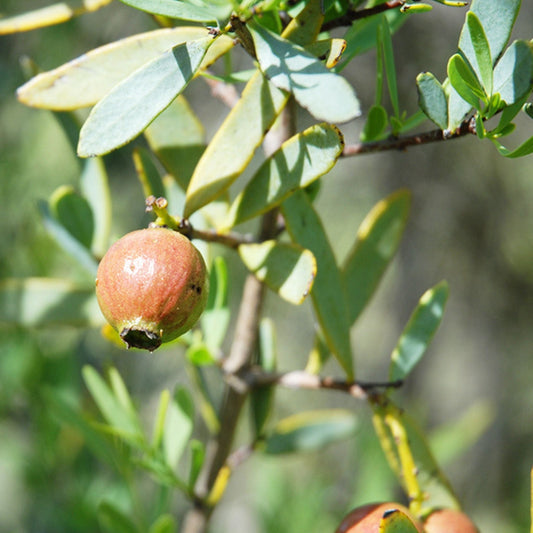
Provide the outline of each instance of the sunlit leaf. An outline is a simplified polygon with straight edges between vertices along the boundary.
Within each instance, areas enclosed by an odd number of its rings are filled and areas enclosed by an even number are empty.
[[[418,533],[418,529],[409,517],[399,509],[395,509],[388,511],[386,511],[379,524],[379,533]]]
[[[265,161],[233,203],[228,214],[228,228],[265,212],[278,205],[293,192],[299,188],[305,187],[330,170],[335,164],[342,151],[344,145],[343,136],[336,127],[325,124],[320,124],[311,127],[301,133],[294,136],[284,143],[278,151]]]
[[[78,148],[78,156],[85,157],[105,154],[129,142],[148,126],[172,101],[187,85],[198,68],[212,40],[211,37],[180,44],[143,66],[120,83],[94,107],[81,130]]]
[[[353,378],[353,364],[350,341],[348,311],[341,276],[330,244],[319,217],[313,208],[309,200],[303,191],[298,191],[290,197],[280,206],[287,225],[287,229],[294,242],[310,250],[313,254],[317,262],[317,274],[311,295],[316,314],[328,346],[337,359],[349,378]]]
[[[469,103],[471,107],[478,109],[480,108],[479,100],[486,101],[487,97],[474,72],[459,54],[455,54],[450,59],[448,63],[448,76],[452,86],[462,99]]]
[[[433,121],[440,129],[445,130],[448,125],[448,105],[445,92],[442,86],[432,73],[426,72],[418,75],[416,79],[418,94],[418,101],[419,105],[429,119]]]
[[[318,59],[301,47],[271,32],[262,26],[250,23],[248,27],[254,41],[256,55],[263,73],[278,88],[292,93],[299,104],[306,109],[317,119],[335,123],[348,121],[360,115],[360,106],[354,91],[346,79],[328,70]]]
[[[52,4],[45,7],[34,10],[18,15],[7,17],[0,20],[0,35],[32,30],[64,22],[74,17],[85,13],[94,11],[109,4],[112,0],[81,0],[66,0],[59,3]]]
[[[199,22],[215,22],[217,19],[213,11],[208,9],[207,5],[198,5],[194,3],[177,0],[120,0],[124,3],[130,6],[153,14],[165,16],[178,19]]]
[[[410,206],[410,193],[405,190],[401,190],[380,201],[365,218],[358,230],[356,240],[352,249],[346,259],[342,270],[344,291],[348,307],[350,324],[354,322],[359,316],[367,304],[378,285],[386,269],[397,250],[406,224]]]
[[[256,244],[244,244],[239,247],[239,255],[248,269],[260,280],[281,297],[293,304],[301,304],[310,291],[315,277],[317,268],[315,258],[311,252],[296,245],[271,240]]]
[[[477,64],[478,70],[476,71],[487,95],[492,95],[493,78],[492,61],[490,47],[487,37],[479,19],[475,13],[471,11],[467,13],[466,22],[474,54],[473,57],[466,57],[471,63],[475,56],[475,62],[472,64]]]
[[[272,432],[265,440],[265,446],[264,451],[269,454],[295,453],[320,449],[334,442],[351,437],[355,432],[357,424],[354,414],[350,411],[338,409],[302,412],[284,419],[277,423]]]
[[[180,28],[161,29],[139,34],[122,39],[95,49],[55,69],[37,75],[17,90],[17,98],[26,105],[57,110],[70,110],[94,105],[113,89],[119,83],[139,68],[171,48],[179,44],[208,37],[208,30],[200,27],[178,27]],[[219,36],[208,50],[199,68],[205,68],[234,45],[232,40],[225,36]]]
[[[425,352],[441,322],[449,291],[447,282],[442,282],[424,293],[404,329],[392,354],[389,375],[391,381],[404,379],[419,361]]]
[[[394,51],[392,41],[392,36],[387,17],[381,14],[381,23],[379,27],[379,34],[382,46],[385,70],[387,78],[387,83],[391,102],[395,117],[400,117],[399,99],[394,56]]]
[[[186,354],[187,359],[193,364],[197,366],[207,366],[212,365],[216,363],[216,359],[209,348],[204,343],[198,343],[194,344],[187,349]]]

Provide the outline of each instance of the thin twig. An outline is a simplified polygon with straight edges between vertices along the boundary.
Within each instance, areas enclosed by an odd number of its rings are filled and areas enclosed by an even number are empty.
[[[251,235],[246,235],[232,232],[226,233],[219,233],[215,230],[200,230],[193,227],[188,220],[184,219],[180,222],[179,231],[184,235],[190,239],[196,239],[214,243],[218,243],[233,249],[237,249],[241,244],[252,244],[260,241]]]
[[[468,135],[476,135],[474,119],[469,119],[464,121],[457,130],[453,132],[449,132],[438,129],[407,136],[390,138],[380,141],[346,144],[343,150],[342,156],[347,157],[393,150],[403,151],[412,146],[417,146],[435,142],[453,140]]]
[[[231,109],[236,105],[240,98],[240,96],[235,86],[235,85],[219,80],[203,76],[202,78],[210,88],[212,96],[218,99]]]
[[[375,15],[393,9],[400,7],[405,4],[405,0],[391,0],[389,1],[370,8],[363,9],[356,11],[349,11],[343,16],[325,23],[320,30],[324,31],[328,31],[338,27],[349,26],[355,21]]]

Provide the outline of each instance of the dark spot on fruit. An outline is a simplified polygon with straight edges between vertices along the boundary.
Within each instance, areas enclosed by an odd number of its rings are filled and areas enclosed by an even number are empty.
[[[126,344],[128,348],[132,347],[149,350],[151,352],[153,351],[161,345],[161,337],[154,333],[145,329],[124,328],[120,333],[120,336]]]

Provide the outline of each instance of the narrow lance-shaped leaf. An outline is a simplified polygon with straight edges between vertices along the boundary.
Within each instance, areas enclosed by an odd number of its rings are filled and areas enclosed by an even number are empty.
[[[20,101],[28,106],[58,110],[70,110],[94,105],[113,89],[118,84],[137,69],[178,44],[208,37],[208,30],[200,27],[180,27],[160,29],[131,36],[94,49],[54,69],[37,75],[17,90],[17,96]],[[226,36],[219,36],[213,43],[206,54],[200,68],[205,68],[233,46],[232,40]]]
[[[293,244],[281,243],[271,240],[256,244],[246,244],[239,246],[239,253],[246,267],[260,280],[281,297],[289,302],[297,305],[302,303],[310,291],[315,277],[317,268],[315,258],[310,251]]]
[[[419,361],[425,352],[442,319],[445,304],[447,300],[449,290],[446,282],[442,282],[424,293],[409,320],[392,354],[389,376],[392,381],[404,379]]]
[[[137,70],[118,85],[93,108],[80,133],[80,140],[77,153],[82,157],[105,154],[129,142],[148,126],[172,101],[187,85],[200,65],[208,47],[212,42],[211,37],[188,42],[176,46]]]
[[[277,88],[264,77],[258,70],[246,85],[237,104],[233,107],[209,144],[197,165],[188,187],[184,215],[188,219],[193,213],[219,196],[228,188],[243,171],[251,160],[256,149],[261,143],[267,132],[288,101],[289,94]],[[291,21],[283,33],[284,37],[304,46],[315,40],[321,26],[323,18],[320,6],[320,0],[310,0],[296,18]]]
[[[492,139],[492,141],[501,155],[511,159],[525,156],[533,153],[533,137],[531,137],[523,142],[520,146],[513,150],[508,149],[500,143],[496,139]]]
[[[161,197],[165,197],[165,189],[162,178],[148,151],[141,147],[136,147],[133,152],[133,160],[136,172],[142,187],[145,199],[152,195],[157,198]]]
[[[443,87],[433,74],[426,72],[418,75],[416,79],[418,94],[418,101],[419,105],[429,119],[435,123],[440,129],[445,130],[448,125],[448,107],[446,95]]]
[[[329,347],[350,379],[354,377],[353,365],[350,340],[350,324],[341,276],[332,249],[321,222],[317,214],[303,191],[298,191],[285,201],[281,206],[281,210],[286,222],[288,231],[294,242],[310,250],[316,258],[317,264],[317,274],[311,294],[313,305],[327,343]]]
[[[475,60],[475,64],[477,68],[476,72],[486,93],[489,97],[492,93],[493,78],[492,61],[490,47],[487,37],[479,19],[476,14],[471,11],[467,13],[466,22],[472,44]],[[472,58],[466,58],[470,60]]]
[[[259,169],[233,203],[228,214],[228,228],[261,214],[278,205],[294,191],[307,186],[331,169],[335,164],[342,151],[344,144],[342,133],[335,127],[325,124],[319,124],[311,127],[301,133],[294,136],[283,144]]]
[[[387,83],[389,94],[395,117],[399,117],[400,115],[398,90],[392,38],[388,20],[383,14],[381,17],[381,24],[379,27],[379,34],[381,38],[385,70],[387,78]]]
[[[85,13],[94,11],[110,3],[113,0],[84,0],[80,6],[80,0],[67,0],[21,14],[4,18],[0,22],[0,35],[8,34],[32,30],[58,24]]]
[[[353,435],[357,426],[356,419],[353,412],[339,409],[324,410],[304,412],[286,418],[277,423],[271,434],[266,438],[264,451],[269,454],[275,454],[292,453],[320,449],[333,442],[347,438]]]
[[[397,250],[406,224],[410,206],[410,193],[404,189],[392,194],[377,204],[365,218],[358,230],[356,240],[352,249],[346,259],[342,271],[344,292],[348,308],[350,325],[357,319],[369,301],[386,269]]]
[[[132,7],[157,15],[184,20],[199,22],[213,22],[217,20],[213,11],[205,7],[190,2],[186,2],[178,0],[120,0],[124,3]]]
[[[360,106],[354,91],[346,79],[328,70],[318,59],[301,47],[271,32],[258,24],[249,23],[248,26],[254,42],[256,55],[261,69],[267,78],[278,88],[291,92],[298,103],[305,108],[317,119],[335,123],[346,122],[360,115]]]

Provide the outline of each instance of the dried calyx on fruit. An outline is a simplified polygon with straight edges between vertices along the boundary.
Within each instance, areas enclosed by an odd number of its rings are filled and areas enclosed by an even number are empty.
[[[424,531],[420,523],[410,512],[406,507],[398,503],[392,502],[386,502],[382,503],[372,503],[354,509],[345,516],[335,533],[379,533],[379,529],[382,518],[389,513],[399,511],[407,516],[420,533]]]
[[[460,511],[452,509],[440,509],[433,512],[424,520],[424,531],[427,533],[479,533],[479,531],[467,515]]]
[[[206,266],[202,256],[189,239],[177,232],[166,228],[157,227],[134,231],[125,235],[110,247],[99,265],[96,282],[96,293],[99,305],[106,319],[119,334],[128,347],[135,347],[153,351],[163,343],[174,339],[186,332],[195,324],[205,307],[208,290]]]

